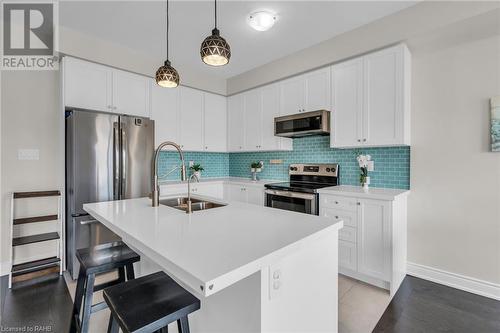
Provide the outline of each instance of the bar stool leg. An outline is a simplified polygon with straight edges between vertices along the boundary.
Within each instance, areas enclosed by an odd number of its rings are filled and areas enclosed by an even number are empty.
[[[125,269],[122,265],[122,267],[119,267],[118,270],[119,280],[120,282],[124,282],[126,281],[125,276]]]
[[[76,315],[77,318],[79,318],[81,306],[83,298],[83,296],[85,285],[86,276],[85,272],[81,269],[80,268],[77,282],[77,286],[76,286],[74,303],[73,312],[74,316]]]
[[[126,266],[127,280],[132,280],[135,278],[134,267],[133,269],[133,264],[127,264]]]
[[[178,328],[178,332],[181,333],[188,333],[190,332],[189,327],[188,317],[186,316],[185,316],[177,320]]]
[[[111,313],[110,316],[107,333],[118,333],[119,331],[119,326],[117,322]]]
[[[94,288],[95,278],[95,274],[89,274],[87,277],[87,281],[86,285],[84,303],[83,312],[81,322],[81,327],[80,332],[83,333],[87,333],[88,331],[89,323],[91,312],[92,303]]]

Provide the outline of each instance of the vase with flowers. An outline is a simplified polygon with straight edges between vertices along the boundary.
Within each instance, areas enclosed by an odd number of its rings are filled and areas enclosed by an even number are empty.
[[[261,161],[257,162],[252,162],[251,165],[252,180],[255,181],[259,180],[258,179],[257,173],[258,173],[262,172],[263,162]]]
[[[195,174],[198,179],[201,179],[201,171],[205,170],[204,169],[201,165],[202,164],[193,164],[190,168],[190,169],[194,175]]]
[[[360,185],[366,190],[368,190],[368,187],[370,183],[370,178],[368,175],[368,167],[370,163],[371,159],[371,155],[366,155],[360,154],[355,158],[357,159],[360,170],[360,179],[359,177]]]

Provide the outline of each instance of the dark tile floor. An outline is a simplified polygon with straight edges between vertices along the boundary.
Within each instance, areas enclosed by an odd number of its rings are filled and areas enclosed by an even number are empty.
[[[379,333],[384,332],[399,332],[404,333],[423,332],[430,333],[435,332],[500,333],[500,302],[456,289],[413,277],[407,276],[400,288],[386,309],[373,332]]]
[[[424,280],[407,276],[399,290],[389,305],[375,328],[373,332],[397,332],[406,333],[421,332],[430,333],[434,332],[495,333],[500,332],[500,302]],[[72,300],[63,277],[57,277],[36,284],[9,290],[7,286],[7,276],[0,278],[0,302],[2,306],[0,314],[0,331],[13,331],[12,328],[37,327],[41,333],[46,326],[45,332],[69,332],[72,304]]]

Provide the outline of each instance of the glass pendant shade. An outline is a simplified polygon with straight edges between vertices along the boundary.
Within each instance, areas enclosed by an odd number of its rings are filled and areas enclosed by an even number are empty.
[[[163,66],[159,67],[157,71],[155,76],[156,82],[159,86],[169,88],[173,88],[178,86],[180,80],[179,75],[176,69],[172,67],[169,60],[166,60]]]
[[[231,55],[230,46],[223,37],[221,37],[218,29],[212,29],[212,35],[207,37],[201,44],[200,53],[203,62],[209,65],[214,66],[220,66],[225,65],[229,62]]]

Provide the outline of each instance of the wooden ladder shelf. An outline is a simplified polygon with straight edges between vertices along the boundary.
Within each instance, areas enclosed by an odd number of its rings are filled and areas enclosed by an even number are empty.
[[[11,238],[12,242],[11,251],[11,270],[9,276],[9,288],[11,288],[13,283],[29,280],[41,276],[58,272],[61,276],[63,265],[63,246],[61,236],[63,233],[61,192],[58,190],[52,190],[48,191],[18,192],[12,193],[11,204]],[[57,214],[34,216],[28,217],[14,218],[15,210],[15,206],[20,204],[19,199],[38,198],[44,197],[57,197]],[[57,241],[57,255],[24,262],[16,262],[14,248],[49,241]],[[58,221],[59,225],[58,231],[44,233],[34,234],[27,236],[13,237],[15,228],[23,225],[48,221]]]

